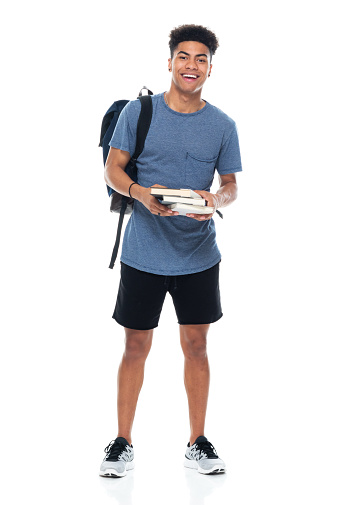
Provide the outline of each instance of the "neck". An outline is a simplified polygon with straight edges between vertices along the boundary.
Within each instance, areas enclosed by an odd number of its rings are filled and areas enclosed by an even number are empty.
[[[178,112],[183,113],[191,113],[195,112],[199,110],[205,106],[205,102],[201,98],[201,89],[194,93],[189,94],[182,91],[178,89],[173,85],[173,81],[170,89],[166,94],[166,99],[170,108]]]

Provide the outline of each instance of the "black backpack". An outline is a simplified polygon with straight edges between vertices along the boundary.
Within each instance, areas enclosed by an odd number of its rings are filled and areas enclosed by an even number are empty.
[[[141,110],[137,125],[137,136],[134,154],[126,166],[125,171],[133,181],[137,182],[137,173],[136,162],[143,150],[145,141],[150,125],[152,117],[152,101],[150,97],[153,93],[144,86],[140,91],[138,98],[141,102]],[[110,211],[115,212],[120,214],[119,219],[115,243],[113,250],[109,268],[113,268],[118,252],[124,215],[132,213],[134,200],[117,192],[107,185],[107,190],[111,200],[110,205]],[[120,100],[114,102],[103,117],[100,138],[99,146],[103,148],[103,161],[105,166],[110,147],[109,144],[118,120],[120,114],[129,101],[127,100]],[[143,89],[147,90],[148,95],[142,95]]]

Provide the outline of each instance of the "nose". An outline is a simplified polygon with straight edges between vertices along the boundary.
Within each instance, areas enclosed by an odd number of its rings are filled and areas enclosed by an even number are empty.
[[[188,59],[186,64],[186,68],[191,69],[197,69],[197,64],[195,58],[193,59]]]

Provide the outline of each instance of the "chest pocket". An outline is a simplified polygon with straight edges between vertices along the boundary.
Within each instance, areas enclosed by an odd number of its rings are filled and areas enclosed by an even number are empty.
[[[208,190],[212,184],[214,176],[214,172],[216,163],[218,156],[212,159],[204,159],[194,156],[187,152],[186,157],[185,175],[186,181],[186,185],[192,189],[201,190]]]

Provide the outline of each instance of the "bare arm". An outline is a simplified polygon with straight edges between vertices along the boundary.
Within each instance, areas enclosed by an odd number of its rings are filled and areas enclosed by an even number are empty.
[[[219,179],[220,187],[217,192],[215,196],[217,197],[217,208],[225,207],[233,202],[237,197],[238,187],[237,189],[236,177],[235,173],[230,173],[232,174],[219,175]]]
[[[124,170],[131,158],[129,152],[120,150],[118,149],[110,148],[107,158],[104,170],[104,178],[107,185],[122,195],[129,196],[129,187],[134,181],[126,174]]]
[[[127,174],[124,170],[131,157],[129,152],[110,147],[104,170],[104,178],[107,185],[122,195],[129,196],[129,187],[134,182]],[[150,188],[146,188],[135,183],[131,188],[130,194],[135,199],[139,200],[152,214],[166,216],[178,215],[178,212],[174,212],[167,207],[161,204],[158,199],[150,195]],[[155,184],[156,187],[162,187],[161,185]]]
[[[202,196],[207,201],[207,205],[212,207],[216,210],[219,208],[224,207],[232,203],[237,197],[237,186],[235,173],[230,173],[232,174],[219,175],[219,180],[220,186],[216,194],[213,194],[209,192],[196,190],[196,192]],[[213,215],[214,211],[211,215],[187,214],[187,216],[201,221],[210,219]]]

